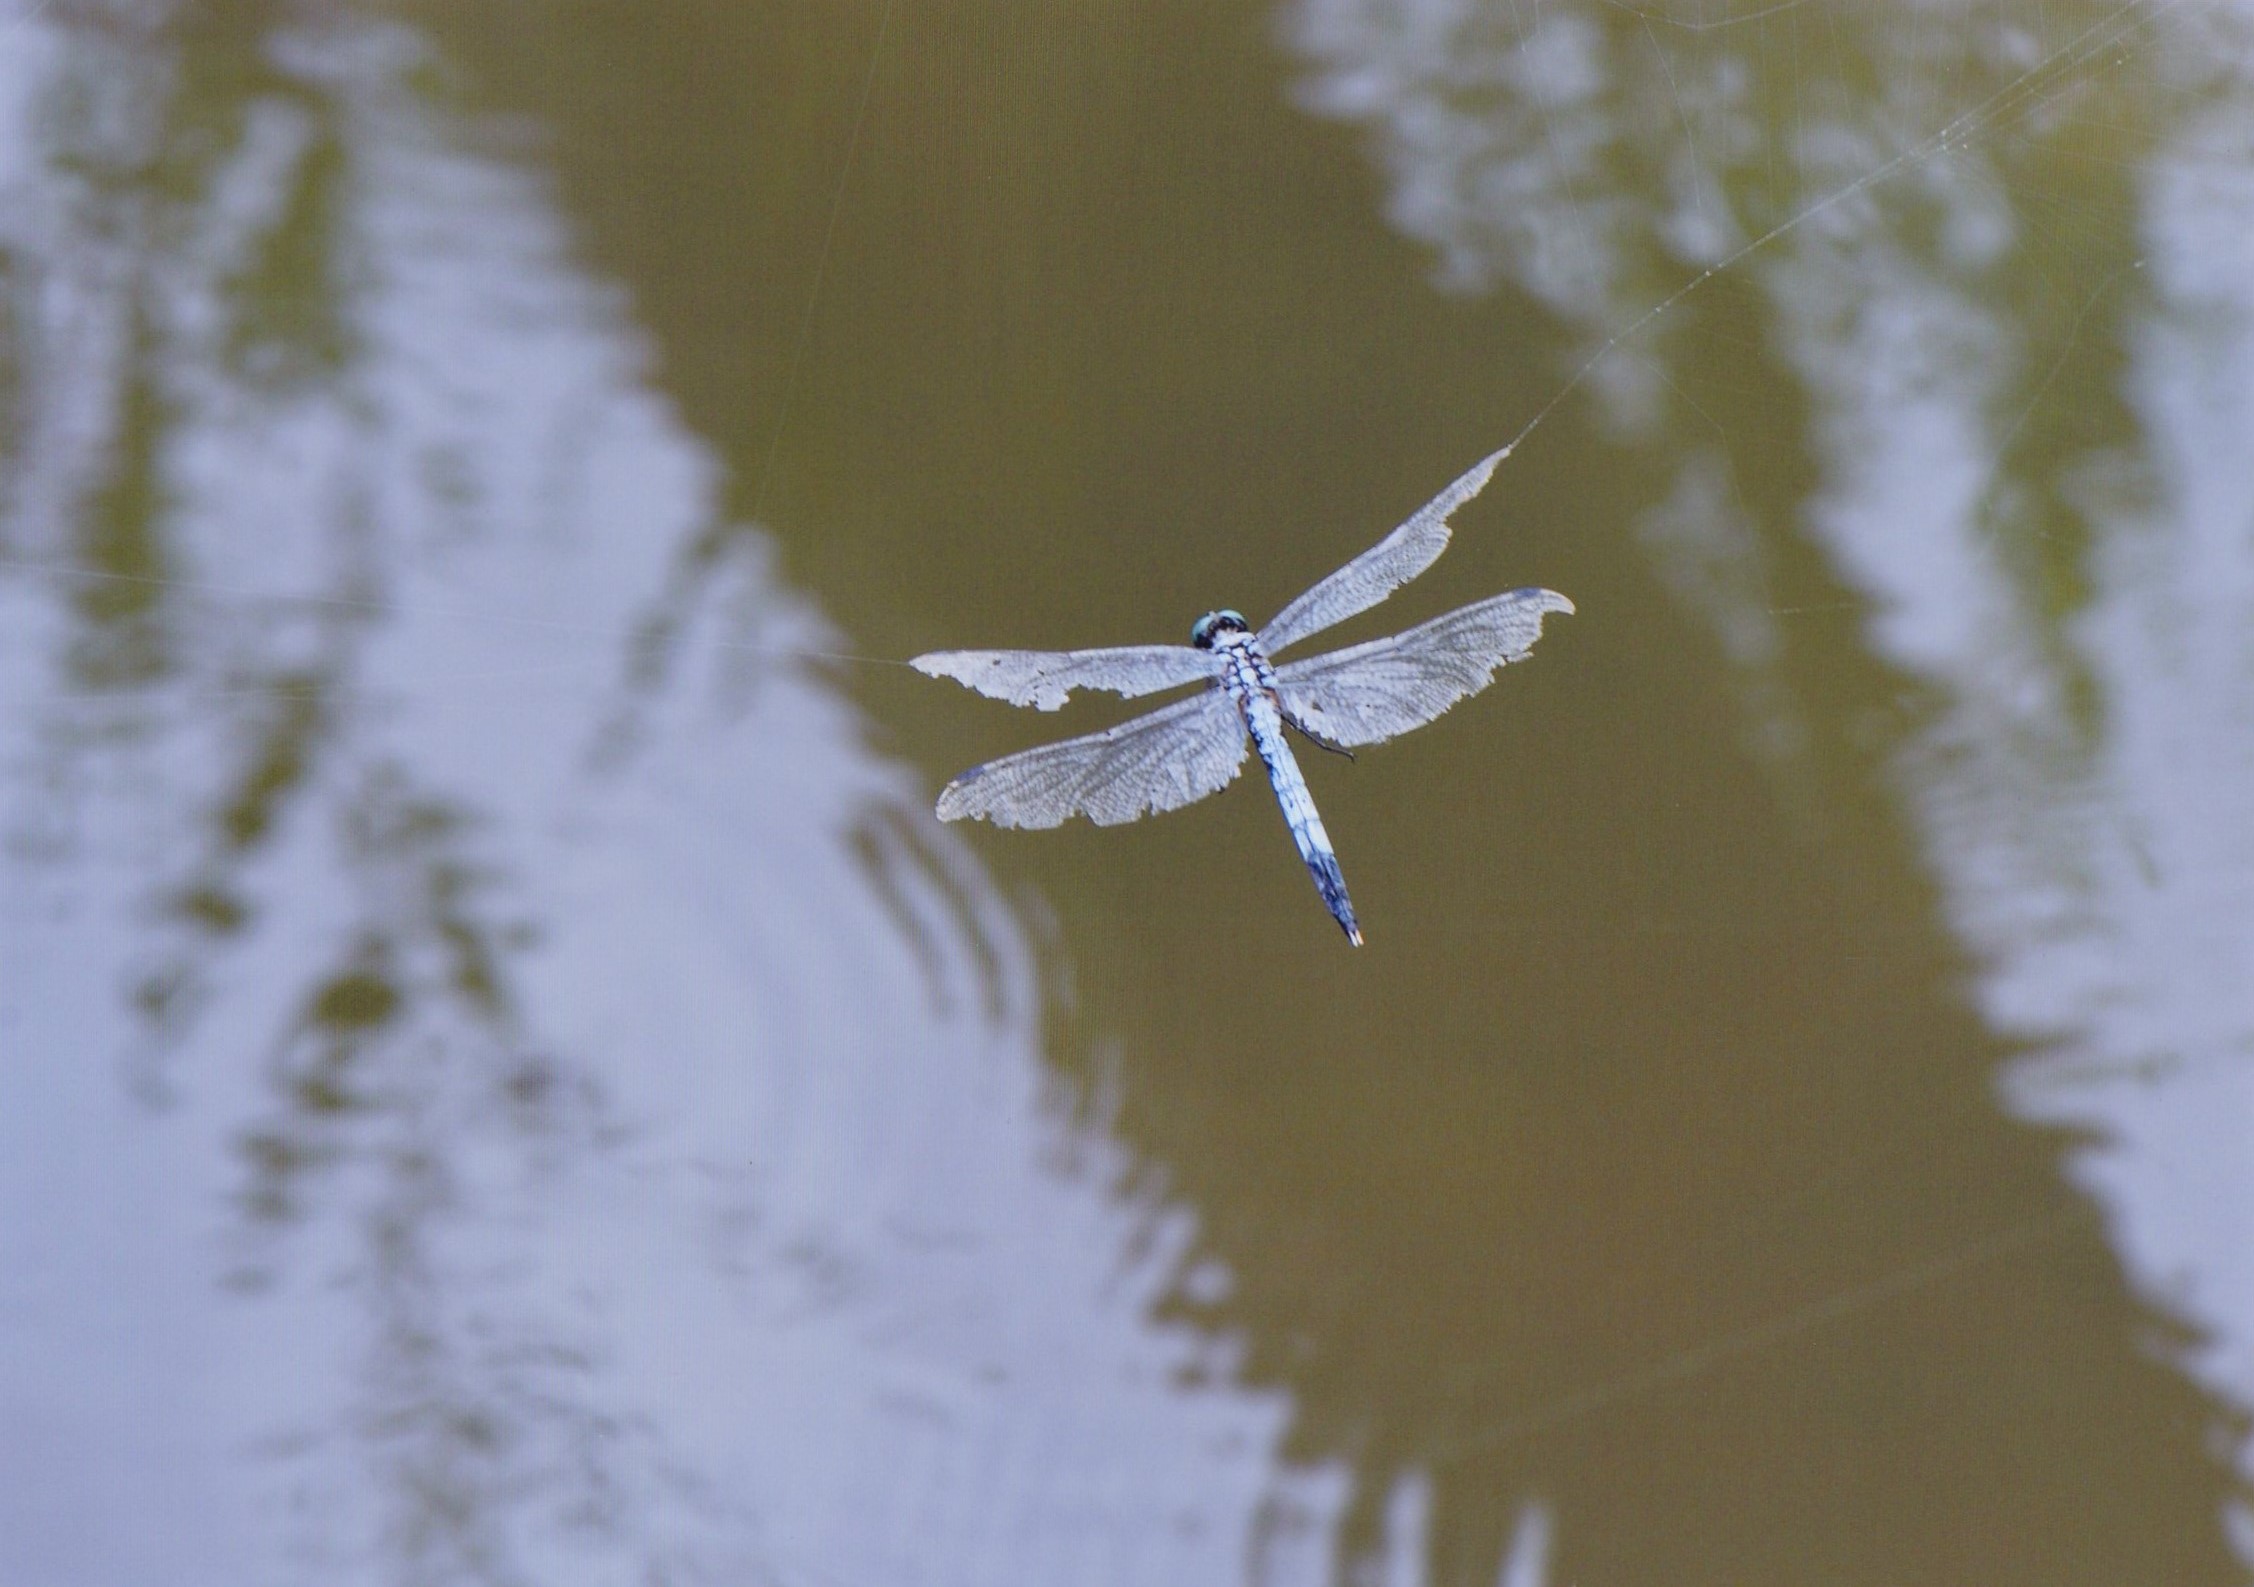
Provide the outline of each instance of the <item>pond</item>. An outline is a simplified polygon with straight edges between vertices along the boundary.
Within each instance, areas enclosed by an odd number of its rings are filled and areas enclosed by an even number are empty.
[[[6,1582],[1659,1584],[2244,1582],[2254,1569],[2254,266],[2254,8],[2231,1],[1314,0],[1136,5],[51,0],[0,15],[0,1569]],[[1571,597],[1530,658],[1414,735],[1305,765],[1368,941],[1349,947],[1315,895],[1261,779],[1134,825],[1021,833],[933,818],[937,789],[972,763],[1126,718],[1116,700],[1021,713],[905,666],[931,649],[1174,643],[1217,606],[1264,617],[1507,444],[1436,566],[1335,637],[1351,643],[1521,585]]]

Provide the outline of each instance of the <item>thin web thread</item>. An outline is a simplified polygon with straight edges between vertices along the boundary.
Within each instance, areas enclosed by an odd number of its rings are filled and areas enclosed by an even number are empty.
[[[776,423],[767,447],[753,495],[751,521],[759,522],[791,413],[805,356],[810,346],[818,308],[850,178],[856,160],[884,44],[897,0],[887,0],[875,37],[817,259],[813,282],[801,319],[792,358],[787,370]]]
[[[2157,5],[2131,0],[2129,4],[2094,23],[2005,87],[1869,172],[1827,194],[1698,273],[1604,341],[1501,449],[1499,456],[1507,459],[1617,348],[1712,279],[1843,202],[1987,127],[2025,100],[2041,100],[2054,84],[2074,77],[2081,66],[2119,45],[2149,19],[2130,15],[2147,11],[2156,16],[2184,0],[2161,0]]]
[[[377,617],[435,619],[503,625],[576,637],[605,634],[622,641],[632,636],[627,626],[602,628],[580,621],[418,604],[410,607],[374,599],[277,592],[210,581],[134,574],[0,556],[0,569],[35,573],[60,579],[159,587],[194,594],[204,594],[277,606],[353,612]],[[709,641],[714,647],[778,658],[796,658],[900,666],[908,663],[891,658],[796,647],[772,647],[717,639]]]
[[[1435,1463],[1460,1459],[1566,1425],[1670,1386],[1692,1380],[1727,1363],[1934,1286],[1985,1265],[2096,1225],[2097,1214],[2080,1206],[2035,1218],[1751,1325],[1709,1339],[1646,1366],[1569,1393],[1529,1411],[1434,1443],[1427,1452]]]

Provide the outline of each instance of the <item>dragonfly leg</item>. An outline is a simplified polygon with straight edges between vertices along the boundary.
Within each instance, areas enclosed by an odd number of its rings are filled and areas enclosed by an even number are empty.
[[[1289,711],[1280,711],[1283,721],[1291,728],[1316,746],[1352,761],[1356,759],[1352,751],[1310,728]]]

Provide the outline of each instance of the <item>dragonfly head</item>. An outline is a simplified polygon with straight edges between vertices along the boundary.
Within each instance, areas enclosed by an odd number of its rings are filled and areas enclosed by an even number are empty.
[[[1196,648],[1208,650],[1213,648],[1218,634],[1249,631],[1249,626],[1242,614],[1232,609],[1222,609],[1205,615],[1194,624],[1191,633],[1191,642]]]

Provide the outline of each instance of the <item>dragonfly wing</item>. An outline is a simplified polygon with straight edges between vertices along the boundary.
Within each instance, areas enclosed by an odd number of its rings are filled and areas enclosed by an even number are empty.
[[[938,798],[937,813],[942,820],[982,817],[1004,827],[1045,828],[1057,826],[1074,814],[1085,814],[1098,826],[1116,825],[1192,803],[1223,788],[1239,774],[1247,752],[1246,730],[1238,709],[1227,693],[1214,689],[1097,733],[1035,748],[972,768],[947,785]]]
[[[1060,708],[1074,689],[1099,689],[1133,698],[1194,682],[1211,681],[1218,667],[1212,653],[1178,645],[1145,645],[1062,652],[999,650],[965,650],[928,653],[914,658],[909,664],[929,676],[953,678],[980,693],[1019,705],[1031,705],[1046,711]]]
[[[1508,448],[1480,461],[1382,541],[1296,598],[1260,632],[1261,645],[1270,655],[1373,606],[1430,566],[1444,551],[1450,539],[1449,515],[1481,491]]]
[[[1279,666],[1275,675],[1283,710],[1312,732],[1345,747],[1380,742],[1433,720],[1460,699],[1486,688],[1498,668],[1526,657],[1540,636],[1545,614],[1575,610],[1568,598],[1547,589],[1523,589],[1470,605],[1392,636]]]

